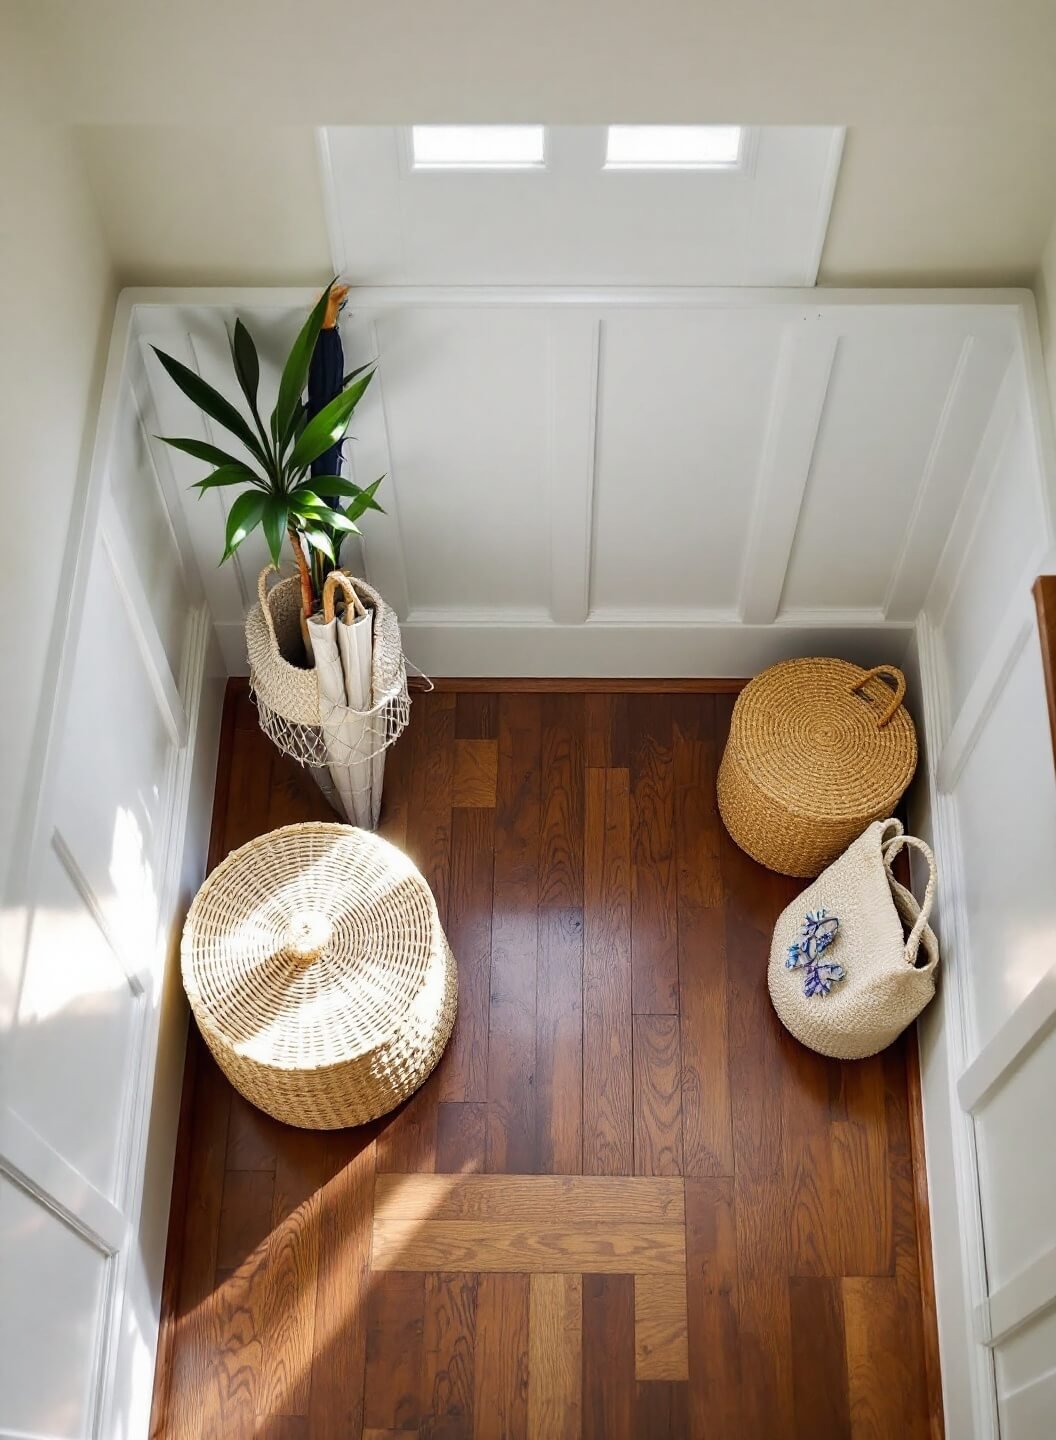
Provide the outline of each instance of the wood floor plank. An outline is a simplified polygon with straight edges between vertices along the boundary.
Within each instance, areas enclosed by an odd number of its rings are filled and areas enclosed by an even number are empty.
[[[456,694],[455,735],[457,739],[497,739],[498,697],[497,692],[463,691]]]
[[[441,811],[452,809],[455,766],[455,694],[435,691],[414,696],[413,707],[415,722],[413,734],[415,740],[409,794],[409,807],[412,812]]]
[[[637,1440],[685,1440],[689,1434],[688,1387],[687,1382],[659,1381],[638,1381],[636,1388],[635,1417],[634,1433]]]
[[[536,1160],[535,1054],[538,945],[538,901],[541,810],[541,709],[539,696],[514,697],[504,694],[499,701],[499,760],[496,808],[488,1079],[489,1120],[486,1165],[491,1172],[533,1173]]]
[[[477,1276],[462,1274],[428,1274],[425,1278],[425,1299],[423,1345],[423,1404],[425,1408],[418,1430],[421,1440],[472,1440],[477,1283]]]
[[[581,910],[551,907],[539,912],[536,1057],[536,1168],[540,1173],[577,1174],[582,1170],[583,1011],[583,918]]]
[[[683,1272],[672,1276],[639,1274],[635,1276],[634,1299],[635,1327],[635,1373],[638,1380],[660,1380],[675,1381],[688,1380],[689,1368],[686,1276]]]
[[[176,1309],[173,1323],[177,1326],[167,1395],[156,1398],[152,1429],[190,1435],[202,1410],[204,1392],[213,1355],[214,1335],[213,1314],[218,1238],[225,1177],[224,1168],[231,1090],[193,1026],[187,1048],[194,1047],[197,1070],[192,1107],[193,1147],[188,1168],[186,1210],[179,1282],[175,1285]]]
[[[834,1188],[841,1274],[857,1276],[893,1274],[895,1264],[891,1218],[892,1197],[887,1139],[883,1065],[883,1056],[875,1056],[846,1067],[844,1097],[847,1119],[832,1122]]]
[[[583,902],[583,835],[584,813],[584,700],[580,695],[545,695],[541,705],[542,743],[542,803],[539,906],[579,910]]]
[[[687,1263],[687,1330],[691,1361],[688,1390],[689,1432],[696,1440],[710,1440],[711,1436],[739,1436],[741,1432],[741,1361],[737,1316],[737,1246],[733,1179],[687,1179],[685,1186]]]
[[[366,1428],[416,1430],[423,1411],[423,1347],[425,1292],[425,1276],[421,1273],[392,1271],[387,1273],[375,1272],[371,1279],[367,1312],[367,1333],[364,1424]]]
[[[783,1063],[787,1079],[780,1096],[783,1109],[782,1142],[790,1195],[789,1216],[790,1273],[797,1276],[821,1276],[838,1277],[841,1273],[837,1209],[840,1201],[835,1188],[830,1115],[830,1078],[832,1062],[801,1046],[789,1036],[782,1038]]]
[[[434,895],[441,923],[447,927],[452,865],[452,803],[455,695],[432,693],[415,697],[411,741],[406,846],[407,853],[420,869]],[[440,1097],[440,1077],[435,1075],[388,1119],[377,1140],[376,1161],[379,1170],[396,1172],[429,1171],[436,1167],[437,1107]]]
[[[796,1432],[793,1391],[793,1366],[788,1274],[787,1195],[782,1176],[768,1176],[758,1179],[739,1172],[735,1178],[735,1216],[737,1243],[738,1338],[741,1355],[741,1422],[746,1440],[795,1440]]]
[[[276,1164],[277,1138],[281,1131],[281,1123],[254,1107],[237,1092],[232,1092],[226,1155],[226,1168],[230,1171],[274,1171]]]
[[[682,1088],[679,1019],[677,1015],[636,1015],[633,1020],[634,1156],[634,1170],[637,1175],[680,1175],[683,1169]]]
[[[935,1414],[928,1383],[928,1360],[923,1311],[922,1281],[918,1243],[915,1180],[912,1157],[905,1037],[884,1052],[885,1120],[891,1191],[891,1226],[894,1269],[904,1347],[908,1355],[923,1355],[925,1364],[906,1366],[908,1440],[931,1440],[935,1421],[941,1422],[941,1413]]]
[[[577,1225],[557,1219],[548,1225],[502,1221],[465,1222],[461,1221],[379,1220],[374,1221],[372,1261],[375,1271],[413,1271],[540,1272],[569,1273],[580,1272],[677,1275],[685,1272],[685,1232],[681,1225],[614,1225],[601,1230],[595,1220]]]
[[[455,807],[494,808],[496,796],[497,744],[496,740],[472,739],[455,739],[452,791],[452,803]]]
[[[437,1145],[436,1168],[438,1173],[474,1173],[483,1171],[486,1157],[487,1105],[480,1102],[441,1102],[438,1109]]]
[[[262,1410],[262,1379],[264,1342],[267,1335],[268,1316],[266,1270],[259,1258],[253,1255],[232,1272],[218,1272],[207,1312],[212,1341],[206,1352],[208,1359],[195,1411],[184,1418],[187,1434],[200,1435],[206,1440],[224,1440],[229,1435],[251,1433],[257,1414]]]
[[[414,741],[412,731],[408,730],[386,751],[382,805],[378,833],[401,849],[406,850],[409,794],[409,772]]]
[[[817,1440],[844,1440],[851,1432],[842,1296],[839,1280],[823,1276],[799,1276],[789,1279],[793,1352],[794,1402],[797,1435],[810,1435]]]
[[[766,976],[774,922],[782,909],[783,883],[749,858],[724,832],[720,845],[723,878],[726,889],[725,916],[729,1074],[735,1168],[757,1178],[776,1175],[783,1171],[782,1105],[774,1102],[783,1081],[781,1028],[770,1002]]]
[[[228,1171],[224,1178],[223,1196],[216,1245],[216,1269],[224,1271],[234,1270],[248,1257],[265,1245],[272,1229],[275,1176],[273,1171]]]
[[[476,1344],[474,1370],[474,1440],[526,1440],[527,1431],[529,1353],[529,1277],[523,1274],[484,1274],[479,1277],[477,1289]]]
[[[596,770],[587,770],[585,825],[583,1136],[583,1172],[624,1176],[633,1172],[633,1115],[630,928],[629,783],[626,769]]]
[[[435,1079],[440,1100],[483,1101],[487,1099],[494,858],[494,816],[491,810],[455,809],[452,814],[448,925],[445,929],[458,966],[458,1010],[454,1031]]]
[[[905,1342],[900,1323],[900,1311],[896,1281],[890,1277],[849,1277],[842,1281],[846,1342],[846,1354],[852,1440],[902,1440],[906,1432],[907,1411]]]
[[[309,1414],[319,1258],[318,1216],[325,1179],[325,1149],[314,1132],[286,1128],[278,1151],[274,1185],[273,1222],[265,1259],[267,1317],[264,1338],[259,1411],[266,1414],[304,1416]]]
[[[671,1177],[524,1176],[431,1174],[377,1175],[373,1210],[377,1220],[461,1220],[477,1222],[503,1221],[530,1225],[595,1223],[606,1228],[614,1224],[678,1225],[684,1218],[684,1189],[681,1180]]]
[[[628,1274],[591,1274],[583,1276],[583,1440],[634,1440],[636,1385],[634,1373],[634,1277]]]
[[[450,838],[454,775],[454,695],[431,693],[414,699],[416,724],[411,728],[406,848],[432,889],[442,924],[446,925],[449,895]]]
[[[615,692],[593,693],[584,694],[585,751],[586,765],[591,768],[626,768],[629,762],[627,725],[628,697],[626,693]]]
[[[529,1356],[527,1415],[528,1440],[579,1440],[582,1432],[582,1277],[577,1274],[537,1274],[530,1276]]]
[[[364,1401],[370,1286],[371,1211],[375,1166],[374,1126],[324,1136],[327,1178],[318,1207],[318,1262],[310,1402],[310,1440],[354,1440],[364,1425]]]
[[[732,1176],[734,1167],[733,1131],[729,1063],[725,922],[721,909],[679,905],[679,948],[681,1097],[685,1174],[697,1176]]]
[[[675,1014],[678,1010],[677,902],[675,868],[673,749],[673,719],[668,696],[631,696],[627,704],[630,744],[631,861],[632,865],[631,922],[632,1006],[634,1014]]]

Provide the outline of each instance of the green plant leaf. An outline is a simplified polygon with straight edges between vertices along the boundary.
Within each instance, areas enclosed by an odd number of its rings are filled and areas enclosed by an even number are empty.
[[[307,512],[316,523],[323,522],[329,529],[358,533],[358,527],[341,511],[330,508],[324,505],[314,507]]]
[[[326,532],[318,529],[308,529],[302,532],[309,545],[325,554],[330,560],[336,564],[336,559],[333,544]]]
[[[244,540],[261,521],[268,498],[257,490],[242,492],[232,504],[227,523],[225,550],[220,563],[229,558]]]
[[[237,437],[264,467],[268,468],[268,459],[245,419],[226,399],[195,372],[174,358],[152,345],[154,352],[170,377],[182,392],[202,411]]]
[[[282,543],[286,532],[288,518],[288,506],[282,498],[275,496],[268,496],[265,501],[262,524],[273,563],[279,566]]]
[[[276,406],[272,419],[272,430],[276,438],[280,456],[293,433],[298,410],[307,380],[312,357],[325,314],[331,290],[336,280],[336,276],[327,286],[302,328],[289,353],[281,376]]]
[[[349,497],[357,501],[365,499],[363,510],[369,509],[384,513],[383,508],[374,501],[373,497],[385,476],[381,477],[367,487],[360,487],[341,476],[312,476],[306,484],[310,484],[314,492],[326,498]],[[299,487],[295,487],[293,494],[299,493]]]
[[[376,372],[371,371],[332,400],[310,420],[297,440],[289,459],[289,468],[295,472],[306,470],[311,463],[344,437],[355,408]]]
[[[240,319],[236,318],[233,336],[230,341],[233,366],[241,388],[247,400],[265,452],[270,457],[271,443],[260,416],[257,399],[258,394],[260,370],[258,354],[250,332]]]
[[[239,465],[245,468],[245,462],[214,445],[191,438],[176,438],[161,436],[154,436],[160,441],[195,458],[218,467],[230,465]]]
[[[377,364],[376,360],[372,360],[346,373],[343,378],[341,384],[342,390],[346,388],[351,381],[368,369],[372,368]]]
[[[240,318],[236,318],[233,336],[231,340],[232,359],[239,383],[252,409],[256,410],[259,381],[259,359],[252,336]]]
[[[243,465],[239,464],[223,465],[203,479],[195,482],[191,488],[198,488],[203,494],[206,489],[249,483],[261,488],[266,488],[266,482]]]

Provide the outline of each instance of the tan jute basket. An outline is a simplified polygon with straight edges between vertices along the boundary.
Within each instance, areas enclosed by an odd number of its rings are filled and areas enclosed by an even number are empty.
[[[876,819],[889,817],[912,778],[918,760],[914,724],[904,706],[905,679],[900,669],[884,665],[867,670],[840,659],[807,658],[781,662],[759,675],[741,691],[733,711],[730,734],[718,773],[718,804],[724,822],[735,843],[767,868],[796,877],[815,877]],[[893,693],[881,676],[894,681]]]
[[[438,1062],[452,1030],[456,1012],[457,972],[429,887],[407,856],[375,834],[339,824],[305,823],[274,830],[235,851],[209,875],[191,906],[183,932],[182,975],[192,1010],[208,1046],[231,1083],[254,1105],[281,1120],[302,1128],[331,1129],[361,1124],[391,1110],[422,1084]]]

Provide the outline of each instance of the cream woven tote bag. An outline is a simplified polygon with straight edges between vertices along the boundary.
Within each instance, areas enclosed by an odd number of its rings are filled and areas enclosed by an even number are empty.
[[[924,841],[904,834],[901,821],[876,821],[781,914],[775,928],[768,973],[769,990],[777,1014],[790,1033],[812,1050],[839,1059],[865,1058],[889,1046],[933,997],[939,944],[928,922],[937,878],[934,857]],[[928,860],[929,874],[923,905],[892,876],[891,865],[904,844],[918,848]]]

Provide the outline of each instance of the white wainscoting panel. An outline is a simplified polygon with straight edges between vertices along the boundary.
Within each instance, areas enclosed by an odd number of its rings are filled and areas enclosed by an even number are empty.
[[[823,644],[870,663],[901,658],[917,611],[915,598],[937,565],[1019,336],[1022,301],[1015,293],[871,292],[409,286],[354,289],[341,329],[350,362],[378,356],[378,377],[358,410],[347,450],[351,474],[364,483],[386,474],[380,498],[388,513],[363,519],[362,564],[398,611],[413,660],[434,674],[737,674]],[[153,430],[222,439],[189,408],[149,352],[151,342],[169,349],[237,401],[225,330],[238,312],[257,337],[264,359],[263,395],[270,406],[279,363],[312,297],[309,292],[175,292],[136,295],[134,325],[147,376]],[[228,492],[188,493],[203,467],[155,443],[154,467],[172,480],[228,665],[244,671],[243,616],[265,557],[262,538],[253,535],[232,564],[216,568]]]
[[[188,889],[204,868],[208,814],[199,797],[213,775],[220,690],[208,677],[212,627],[184,514],[155,459],[141,403],[146,393],[139,350],[131,341],[130,304],[119,304],[89,482],[74,516],[61,574],[71,577],[55,690],[44,697],[38,724],[48,738],[41,774],[29,778],[38,805],[4,908],[14,942],[3,954],[4,994],[14,997],[0,1025],[0,1435],[99,1440],[146,1437],[160,1295],[144,1276],[160,1277],[176,1129],[171,1096],[155,1105],[153,1087],[158,1049],[181,1056],[187,1011],[170,983]],[[165,1181],[144,1200],[148,1142]]]

